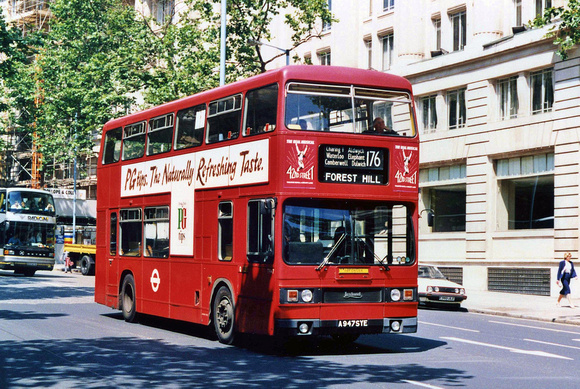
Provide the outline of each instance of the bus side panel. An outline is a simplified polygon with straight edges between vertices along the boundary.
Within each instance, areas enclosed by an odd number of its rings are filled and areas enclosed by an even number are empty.
[[[200,302],[201,294],[201,264],[193,262],[191,258],[174,258],[171,264],[171,284],[170,291],[171,317],[180,320],[201,323],[201,306]]]
[[[274,271],[272,265],[259,265],[254,263],[250,263],[242,268],[242,277],[238,302],[237,316],[238,330],[242,332],[248,332],[260,334],[271,334],[274,329],[270,330],[270,324],[273,317],[273,278]]]
[[[97,211],[97,253],[95,267],[95,292],[94,294],[95,302],[108,305],[106,302],[106,292],[105,283],[108,264],[107,258],[104,256],[108,239],[107,238],[107,224],[106,226],[107,215],[106,210]]]
[[[140,312],[157,316],[166,317],[170,317],[169,312],[169,298],[171,279],[170,268],[170,264],[168,260],[163,260],[156,258],[151,259],[141,259],[142,267],[142,273],[136,281],[140,286],[140,291],[136,298],[141,300],[141,305]]]

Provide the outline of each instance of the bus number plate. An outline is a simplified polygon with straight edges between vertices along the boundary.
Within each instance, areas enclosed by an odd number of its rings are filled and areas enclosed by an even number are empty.
[[[339,320],[338,323],[338,327],[341,328],[351,328],[364,327],[368,327],[368,320]]]

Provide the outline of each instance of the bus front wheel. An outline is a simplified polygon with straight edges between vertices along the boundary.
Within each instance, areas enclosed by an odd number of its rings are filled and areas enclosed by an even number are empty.
[[[212,319],[219,342],[226,344],[232,344],[234,339],[234,324],[235,312],[233,300],[230,290],[226,287],[222,285],[219,289],[214,300],[212,312]]]
[[[121,292],[121,308],[124,320],[127,322],[135,322],[136,316],[136,303],[135,286],[134,277],[130,274],[124,277]]]

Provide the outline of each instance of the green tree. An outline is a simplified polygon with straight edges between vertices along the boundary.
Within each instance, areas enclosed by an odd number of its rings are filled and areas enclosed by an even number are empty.
[[[135,13],[133,8],[123,5],[121,0],[56,0],[51,6],[52,15],[51,26],[44,47],[40,50],[35,65],[24,70],[28,75],[28,83],[34,81],[35,85],[28,85],[27,89],[34,89],[36,98],[35,127],[40,139],[39,148],[45,157],[54,158],[58,161],[71,158],[69,151],[76,149],[80,153],[89,154],[93,146],[94,135],[99,132],[104,123],[114,117],[125,114],[135,102],[135,95],[142,89],[154,60],[150,32],[141,18]]]
[[[217,71],[219,60],[219,37],[214,29],[203,27],[203,21],[195,11],[191,0],[186,0],[187,7],[180,13],[172,16],[172,21],[159,26],[154,18],[145,19],[148,24],[153,37],[156,65],[149,73],[144,91],[144,98],[147,104],[156,105],[216,87],[219,83],[219,75]]]
[[[262,53],[261,46],[250,46],[247,41],[252,40],[266,43],[272,39],[271,27],[275,17],[280,16],[285,24],[291,31],[291,47],[283,48],[292,50],[311,39],[321,37],[323,24],[334,21],[326,0],[227,0],[227,57],[229,64],[227,75],[229,81],[242,77],[266,71],[267,65],[278,57],[285,55],[284,51],[271,58],[265,58]],[[195,2],[195,6],[211,28],[218,30],[220,26],[220,0],[199,1]]]
[[[558,46],[558,54],[565,61],[568,57],[568,52],[580,43],[580,0],[569,0],[565,7],[553,7],[545,9],[544,14],[537,17],[530,23],[535,27],[543,27],[552,23],[553,20],[559,19],[559,22],[553,25],[546,36],[554,39],[554,43]]]

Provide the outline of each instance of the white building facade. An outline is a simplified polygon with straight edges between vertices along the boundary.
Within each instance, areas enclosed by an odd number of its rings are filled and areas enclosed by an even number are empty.
[[[580,49],[571,52],[568,60],[562,62],[551,39],[544,38],[548,29],[529,29],[524,26],[546,7],[565,5],[563,0],[328,0],[338,21],[326,27],[322,39],[313,40],[293,51],[302,61],[315,64],[370,68],[404,76],[413,84],[418,122],[421,135],[419,261],[438,265],[451,278],[461,281],[469,289],[556,296],[560,290],[555,283],[558,264],[566,251],[572,252],[573,260],[578,258],[580,218]],[[283,27],[276,27],[274,45],[287,48]],[[426,215],[430,209],[435,213],[435,224],[429,228]],[[573,294],[580,296],[580,288],[572,286]],[[283,66],[283,58],[274,66]]]

